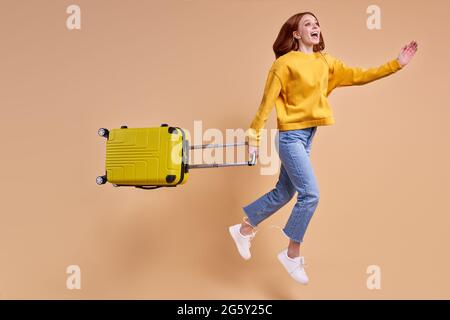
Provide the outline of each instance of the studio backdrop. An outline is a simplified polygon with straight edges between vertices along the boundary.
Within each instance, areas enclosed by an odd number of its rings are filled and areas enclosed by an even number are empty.
[[[0,237],[0,299],[348,299],[450,298],[449,253],[450,193],[450,118],[448,41],[450,5],[448,1],[363,1],[215,0],[124,1],[114,0],[45,0],[39,1],[1,0],[0,102],[2,123]],[[376,67],[396,58],[404,45],[415,39],[421,47],[410,64],[387,78],[365,85],[337,89],[328,97],[337,123],[317,128],[310,156],[320,190],[320,201],[307,232],[302,250],[311,282],[304,287],[291,280],[275,257],[288,242],[278,227],[284,227],[296,198],[260,225],[252,246],[252,259],[246,262],[238,255],[227,228],[243,220],[242,208],[272,189],[278,180],[278,167],[262,157],[256,166],[191,170],[188,183],[172,188],[149,190],[96,184],[96,177],[105,172],[105,140],[96,133],[99,128],[156,127],[163,123],[187,129],[192,143],[222,143],[216,138],[230,130],[247,130],[260,104],[267,74],[275,58],[272,46],[282,25],[290,16],[303,11],[312,11],[320,22],[327,52],[353,67]],[[275,108],[265,126],[269,133],[277,127]],[[237,155],[223,155],[223,161],[239,160]],[[204,160],[195,151],[192,160]]]

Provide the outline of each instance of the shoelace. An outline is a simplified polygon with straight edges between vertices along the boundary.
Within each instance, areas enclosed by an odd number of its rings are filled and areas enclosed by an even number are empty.
[[[257,231],[255,227],[254,230],[251,235],[249,235],[247,236],[249,240],[249,247],[251,247],[251,241],[255,236],[258,231]],[[307,265],[303,256],[300,257],[298,268],[299,267],[303,267]],[[269,228],[278,228],[284,234],[281,227],[277,225],[270,225]],[[253,227],[248,221],[247,217],[244,217],[243,220],[245,223]]]
[[[277,225],[270,225],[269,228],[275,228],[273,227],[280,229],[280,231],[284,234],[281,227]],[[254,228],[254,232],[250,236],[250,240],[253,239],[257,232],[256,228]],[[245,223],[253,227],[248,221],[247,217],[244,217],[243,220]]]
[[[249,247],[251,247],[251,240],[255,237],[257,232],[259,231],[251,225],[247,220],[248,220],[245,216],[243,219],[244,223],[248,224],[249,226],[253,227],[253,230],[251,234],[249,235],[244,236],[249,240]]]
[[[300,266],[304,267],[305,266],[307,265],[303,256],[301,258],[300,256],[300,260],[299,263],[300,261]]]
[[[256,233],[257,232],[254,232],[250,235],[248,235],[248,242],[250,248],[251,246],[251,240],[255,237]]]

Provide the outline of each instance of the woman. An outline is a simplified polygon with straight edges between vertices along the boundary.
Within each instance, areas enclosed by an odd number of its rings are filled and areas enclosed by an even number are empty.
[[[268,74],[261,104],[247,133],[249,144],[249,153],[257,153],[260,140],[260,131],[265,125],[267,119],[274,105],[276,105],[278,134],[278,151],[281,162],[279,178],[275,188],[244,208],[245,217],[244,222],[230,227],[229,231],[243,259],[250,259],[250,242],[255,235],[257,225],[288,203],[297,191],[297,201],[283,231],[289,239],[288,247],[278,254],[278,259],[285,269],[296,281],[305,284],[309,281],[304,268],[304,258],[300,256],[300,245],[303,241],[304,235],[319,201],[319,190],[309,158],[312,141],[318,126],[334,124],[333,114],[327,98],[333,89],[341,86],[362,85],[395,73],[409,63],[417,50],[418,46],[415,40],[403,47],[398,57],[378,67],[366,69],[349,67],[328,53],[322,53],[325,47],[318,20],[312,12],[303,12],[290,17],[283,25],[273,46],[276,58]]]

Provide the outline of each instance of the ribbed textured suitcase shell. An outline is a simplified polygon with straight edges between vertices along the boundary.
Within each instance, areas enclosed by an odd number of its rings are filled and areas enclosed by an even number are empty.
[[[182,164],[182,153],[183,137],[181,129],[168,127],[156,127],[152,128],[129,128],[113,129],[110,131],[106,146],[106,172],[107,180],[111,183],[121,185],[127,185],[144,186],[153,185],[158,186],[177,185],[182,177],[183,179],[180,184],[186,183],[188,176],[188,172],[185,172]]]

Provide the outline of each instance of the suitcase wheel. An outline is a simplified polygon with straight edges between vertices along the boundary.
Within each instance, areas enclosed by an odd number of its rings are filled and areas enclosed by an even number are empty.
[[[121,129],[129,128],[125,125],[123,125],[122,124]]]
[[[170,134],[177,133],[177,129],[173,127],[168,127],[168,133]]]
[[[162,126],[160,127],[168,127],[168,124],[164,123],[160,125]]]
[[[105,184],[107,181],[105,174],[104,176],[98,176],[96,179],[96,183],[99,185]]]
[[[172,183],[174,180],[175,182],[176,176],[177,175],[167,175],[166,178],[166,182],[168,183]]]
[[[109,137],[109,130],[105,128],[100,128],[98,131],[98,135],[102,137],[107,138]]]

